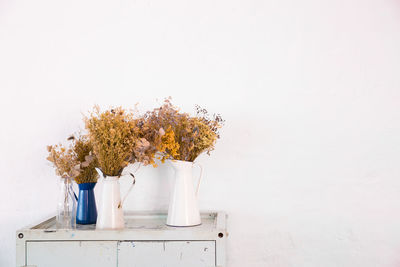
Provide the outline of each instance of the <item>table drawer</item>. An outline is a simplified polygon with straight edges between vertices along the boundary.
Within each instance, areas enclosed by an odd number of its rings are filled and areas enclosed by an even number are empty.
[[[27,265],[41,267],[85,267],[89,266],[104,267],[189,267],[214,267],[216,262],[215,247],[215,241],[31,241],[27,243]]]
[[[147,266],[162,267],[213,267],[216,265],[215,254],[215,241],[133,241],[131,242],[118,242],[118,267],[143,267]]]
[[[28,266],[47,267],[87,267],[91,266],[102,267],[110,267],[117,266],[117,241],[40,241],[27,241],[26,261]]]

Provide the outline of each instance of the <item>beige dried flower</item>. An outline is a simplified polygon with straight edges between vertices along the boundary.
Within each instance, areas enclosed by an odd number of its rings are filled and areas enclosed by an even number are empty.
[[[61,144],[55,145],[50,145],[46,147],[50,155],[46,158],[54,165],[57,175],[63,178],[72,178],[78,174],[76,169],[74,168],[77,162],[71,147],[67,148]]]
[[[88,137],[84,135],[79,135],[78,137],[73,139],[72,148],[75,156],[78,163],[75,167],[80,173],[74,177],[75,181],[79,184],[84,183],[93,183],[97,182],[98,175],[95,169],[98,165],[97,159],[93,152],[93,146]]]
[[[86,136],[78,136],[76,139],[74,136],[70,136],[67,140],[71,142],[68,148],[61,144],[46,147],[50,155],[46,158],[51,162],[52,162],[56,170],[56,174],[64,178],[73,178],[78,184],[92,182],[97,182],[98,173],[94,170],[97,165],[97,159],[92,153],[92,146]]]

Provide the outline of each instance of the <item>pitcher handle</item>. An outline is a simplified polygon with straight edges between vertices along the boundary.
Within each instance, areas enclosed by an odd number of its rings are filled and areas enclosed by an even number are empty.
[[[122,206],[127,197],[134,186],[136,182],[135,176],[131,173],[128,174],[131,176],[132,176],[133,180],[132,184],[127,192],[123,198],[120,202],[118,206],[118,208],[122,208]]]
[[[201,165],[198,163],[194,163],[194,166],[198,166],[200,169],[200,174],[199,176],[197,185],[196,190],[196,197],[198,194],[199,188],[202,177],[203,170],[202,165]]]

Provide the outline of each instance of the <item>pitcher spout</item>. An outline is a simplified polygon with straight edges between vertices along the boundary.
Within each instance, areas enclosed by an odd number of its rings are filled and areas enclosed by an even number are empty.
[[[98,173],[101,178],[105,178],[105,176],[101,170],[99,170],[101,169],[96,167],[95,169],[97,173]]]

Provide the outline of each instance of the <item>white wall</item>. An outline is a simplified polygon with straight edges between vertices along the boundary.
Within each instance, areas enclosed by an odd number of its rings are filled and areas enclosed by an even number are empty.
[[[56,143],[80,127],[82,115],[96,103],[102,106],[117,105],[132,107],[139,101],[142,110],[157,106],[155,99],[172,95],[176,104],[189,112],[196,103],[225,116],[227,122],[220,141],[211,157],[203,156],[199,159],[206,171],[199,201],[202,209],[222,209],[229,213],[229,231],[228,262],[230,267],[271,266],[275,267],[298,266],[313,267],[396,266],[400,264],[400,15],[400,3],[396,0],[340,0],[334,1],[322,0],[205,0],[201,1],[87,0],[56,1],[52,0],[0,0],[0,252],[0,267],[15,266],[15,230],[54,212],[57,194],[56,177],[46,161],[46,145]],[[151,209],[166,208],[168,203],[168,178],[171,173],[165,165],[159,169],[145,168],[139,171],[137,186],[128,200],[129,209]]]

